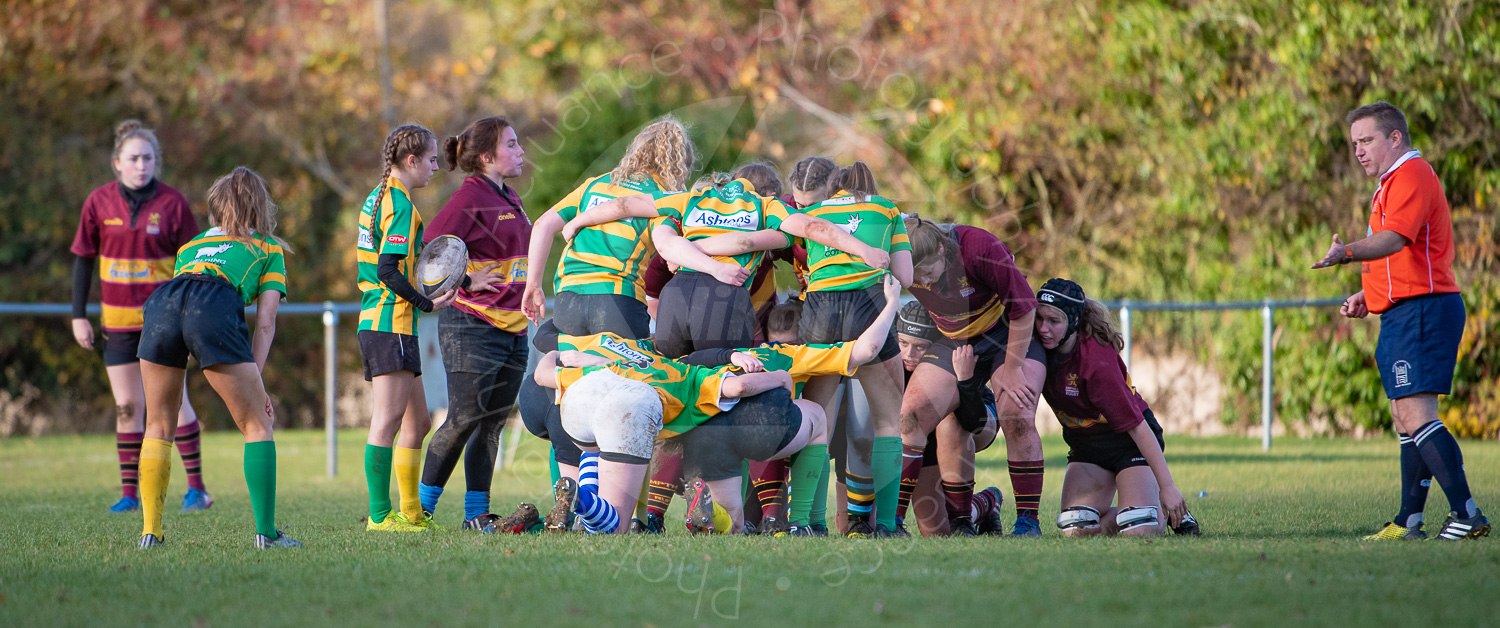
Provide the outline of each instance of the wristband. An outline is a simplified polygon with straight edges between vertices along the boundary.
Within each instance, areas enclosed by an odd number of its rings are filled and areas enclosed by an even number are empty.
[[[1341,258],[1339,262],[1341,265],[1350,263],[1354,261],[1354,254],[1351,247],[1345,244],[1345,249],[1343,257]]]

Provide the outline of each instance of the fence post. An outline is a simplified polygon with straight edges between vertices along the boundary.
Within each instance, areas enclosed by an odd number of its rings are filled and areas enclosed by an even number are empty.
[[[1124,345],[1122,356],[1128,373],[1131,366],[1131,358],[1132,340],[1130,299],[1124,299],[1121,303],[1119,313]]]
[[[1263,428],[1262,443],[1263,451],[1269,451],[1271,447],[1273,413],[1273,331],[1274,327],[1273,316],[1273,309],[1268,298],[1262,308],[1263,330],[1262,406],[1262,420]]]
[[[335,303],[325,300],[323,316],[322,314],[325,335],[324,344],[325,429],[326,451],[326,474],[333,479],[337,474],[337,445],[336,441],[337,419],[337,329],[339,318]]]

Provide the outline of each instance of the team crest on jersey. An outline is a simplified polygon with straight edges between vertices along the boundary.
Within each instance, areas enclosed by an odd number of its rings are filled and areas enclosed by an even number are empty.
[[[841,229],[852,235],[857,231],[863,220],[864,219],[857,215],[851,215],[846,223],[836,225]]]
[[[961,297],[967,297],[975,293],[975,289],[969,285],[968,277],[960,277],[959,282],[959,293]]]
[[[630,347],[624,343],[608,338],[601,338],[602,347],[617,354],[623,358],[622,363],[638,368],[645,368],[654,363],[654,358],[643,352]]]
[[[727,202],[734,202],[740,198],[745,192],[743,184],[738,181],[732,181],[722,187],[719,191],[719,196]]]
[[[713,227],[736,230],[753,230],[758,226],[759,220],[755,211],[744,211],[726,215],[718,214],[707,210],[695,208],[684,221],[684,227]]]
[[[195,259],[206,257],[211,257],[225,252],[232,248],[232,243],[225,243],[220,245],[212,247],[208,247],[197,250],[195,255]]]
[[[159,235],[161,231],[160,224],[160,213],[152,212],[148,218],[148,224],[146,228],[146,232],[151,235]]]
[[[1410,376],[1409,372],[1411,368],[1410,364],[1404,360],[1398,360],[1392,366],[1394,381],[1394,387],[1404,387],[1411,384]]]
[[[1073,397],[1079,396],[1078,379],[1078,375],[1075,373],[1071,373],[1067,376],[1064,388],[1065,395]]]

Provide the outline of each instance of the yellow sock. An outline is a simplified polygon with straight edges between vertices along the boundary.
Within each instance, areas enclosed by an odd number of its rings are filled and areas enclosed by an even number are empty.
[[[421,449],[393,447],[392,464],[393,473],[397,481],[400,507],[401,512],[412,522],[422,521],[423,514],[418,487],[420,477]]]
[[[713,509],[712,518],[715,531],[721,534],[727,534],[731,533],[733,522],[729,512],[716,502],[712,504]]]
[[[160,538],[164,537],[161,524],[167,486],[170,478],[170,466],[172,443],[164,440],[146,438],[142,443],[138,470],[140,494],[144,525],[142,535],[152,534]]]

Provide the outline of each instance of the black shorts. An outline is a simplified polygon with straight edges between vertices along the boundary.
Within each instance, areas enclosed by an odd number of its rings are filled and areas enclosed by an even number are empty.
[[[923,456],[923,468],[937,466],[937,441],[936,430],[928,433],[927,444]],[[987,409],[989,421],[995,421],[998,416],[993,392],[986,385],[981,392],[981,397]],[[980,441],[981,434],[973,434],[975,441],[975,454],[985,451],[999,439],[997,430],[996,434],[991,436],[988,440]]]
[[[1385,393],[1389,399],[1398,399],[1421,393],[1450,394],[1458,352],[1466,321],[1466,311],[1461,295],[1457,293],[1443,293],[1402,299],[1380,315],[1380,327],[1375,357]]]
[[[139,361],[138,352],[142,331],[118,331],[102,330],[103,341],[103,358],[106,366],[112,366],[135,363]]]
[[[794,439],[801,427],[802,415],[786,389],[779,388],[737,401],[734,407],[676,437],[683,446],[683,478],[700,478],[706,481],[722,480],[740,475],[742,460],[766,461],[771,459]]]
[[[575,336],[587,336],[609,332],[628,339],[641,339],[651,336],[650,315],[644,302],[627,296],[606,294],[602,295],[586,295],[562,290],[555,295],[553,320],[560,333]]]
[[[523,423],[529,432],[540,438],[551,441],[557,463],[578,467],[582,452],[572,438],[568,437],[562,426],[559,405],[555,403],[556,390],[538,385],[529,372],[521,381],[517,403]]]
[[[756,316],[748,289],[725,284],[706,274],[682,269],[664,286],[658,304],[654,345],[662,355],[675,359],[697,350],[722,348],[741,349],[753,346],[756,327]]]
[[[244,308],[240,296],[227,280],[214,276],[198,274],[185,274],[177,277],[152,293],[145,304],[143,312],[144,327],[141,333],[137,355],[140,360],[176,368],[185,368],[190,354],[205,368],[219,364],[232,364],[254,362]]]
[[[422,372],[420,350],[417,336],[370,330],[359,330],[357,334],[362,356],[362,364],[366,381],[372,381],[373,377],[399,371],[410,371],[416,376],[420,376]]]
[[[1003,322],[974,337],[961,341],[955,340],[945,337],[933,342],[921,359],[921,363],[929,363],[937,365],[949,373],[953,373],[952,352],[960,344],[968,344],[973,346],[976,360],[975,373],[988,381],[1005,361],[1009,327]],[[1046,353],[1039,340],[1034,334],[1025,358],[1042,364],[1046,364]]]
[[[801,341],[805,344],[831,344],[855,340],[875,322],[885,305],[884,289],[877,285],[865,289],[842,291],[809,291],[804,294],[804,306],[800,324]],[[877,356],[878,362],[884,362],[900,354],[893,326]]]
[[[1076,430],[1063,429],[1063,438],[1070,448],[1068,456],[1068,463],[1086,463],[1098,466],[1114,474],[1131,467],[1145,466],[1149,464],[1128,432],[1113,432],[1098,434],[1075,434]],[[1159,445],[1164,449],[1163,431],[1153,414],[1149,409],[1144,412],[1145,421],[1151,428]]]

